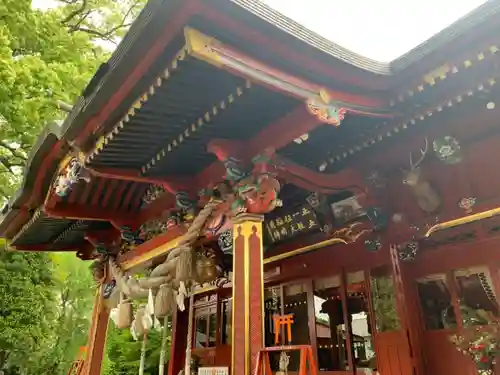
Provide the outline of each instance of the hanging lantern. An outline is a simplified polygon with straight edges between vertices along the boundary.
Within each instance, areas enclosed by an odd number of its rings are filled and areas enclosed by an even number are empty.
[[[458,141],[454,137],[450,136],[444,136],[444,137],[437,139],[433,141],[433,148],[435,153],[439,160],[444,163],[452,165],[461,162],[463,157],[460,145]]]

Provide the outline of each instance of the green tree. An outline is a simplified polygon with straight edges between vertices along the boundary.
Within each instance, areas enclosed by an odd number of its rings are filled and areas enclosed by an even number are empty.
[[[41,344],[50,334],[51,322],[54,316],[54,295],[51,289],[53,285],[51,275],[51,263],[49,257],[44,253],[18,253],[1,251],[0,256],[0,369],[5,375],[25,373],[29,367],[36,363],[38,359],[36,354]]]
[[[45,373],[50,374],[66,374],[71,365],[76,358],[80,347],[85,346],[87,342],[96,288],[89,269],[89,264],[78,259],[71,253],[56,253],[52,255],[53,279],[53,288],[55,313],[54,317],[50,323],[51,327],[50,333],[38,351],[43,355],[39,362]]]
[[[48,122],[64,118],[65,114],[57,106],[58,101],[72,103],[81,92],[99,65],[109,57],[109,51],[125,32],[144,4],[146,0],[58,0],[55,8],[43,11],[31,8],[31,0],[1,0],[0,5],[0,198],[5,199],[11,196],[20,181],[22,170],[26,162],[28,152],[40,131]]]
[[[111,322],[110,325],[107,338],[106,353],[106,357],[104,362],[103,375],[109,375],[113,374],[124,375],[133,375],[137,374],[139,367],[142,342],[133,340],[129,329],[121,330],[117,329]],[[153,329],[149,334],[148,338],[146,358],[144,374],[149,375],[156,375],[158,371],[160,357],[161,341],[161,333]],[[168,340],[167,347],[166,359],[170,358],[170,340],[171,334],[168,330],[167,335]]]

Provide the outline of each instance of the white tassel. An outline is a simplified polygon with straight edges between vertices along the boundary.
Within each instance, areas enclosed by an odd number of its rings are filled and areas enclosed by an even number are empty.
[[[135,342],[136,341],[138,340],[138,336],[135,330],[135,319],[132,323],[130,330],[132,336]]]
[[[149,315],[154,315],[154,300],[153,296],[152,289],[149,289],[148,296],[148,302],[146,308],[146,314]]]
[[[185,298],[187,298],[187,290],[184,282],[180,282],[179,289],[177,292],[174,292],[176,302],[180,311],[185,311]]]
[[[153,320],[150,315],[145,314],[142,319],[142,325],[145,332],[149,331],[153,326]]]
[[[161,322],[155,317],[153,317],[153,327],[156,331],[161,332],[163,328],[162,329]]]
[[[117,308],[112,308],[110,312],[110,318],[116,326],[118,323],[118,319],[119,309]]]

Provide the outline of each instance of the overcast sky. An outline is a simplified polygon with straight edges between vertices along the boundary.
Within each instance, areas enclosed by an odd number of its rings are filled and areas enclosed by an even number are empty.
[[[424,41],[486,1],[482,0],[260,0],[310,29],[342,46],[367,57],[377,60],[388,62],[398,57]],[[53,4],[53,0],[33,0],[33,6],[40,8],[47,8]]]
[[[263,2],[328,39],[342,46],[367,57],[377,60],[388,62],[407,52],[477,7],[486,2],[485,0],[261,0]]]

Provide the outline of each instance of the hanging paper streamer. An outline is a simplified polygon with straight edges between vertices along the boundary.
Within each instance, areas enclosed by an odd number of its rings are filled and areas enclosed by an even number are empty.
[[[458,141],[454,137],[450,136],[444,136],[433,141],[433,148],[436,155],[441,162],[448,164],[457,164],[462,161],[462,157],[463,157],[460,145]]]
[[[149,289],[148,296],[148,302],[146,308],[146,314],[149,315],[153,315],[154,313],[154,299],[152,289]]]

